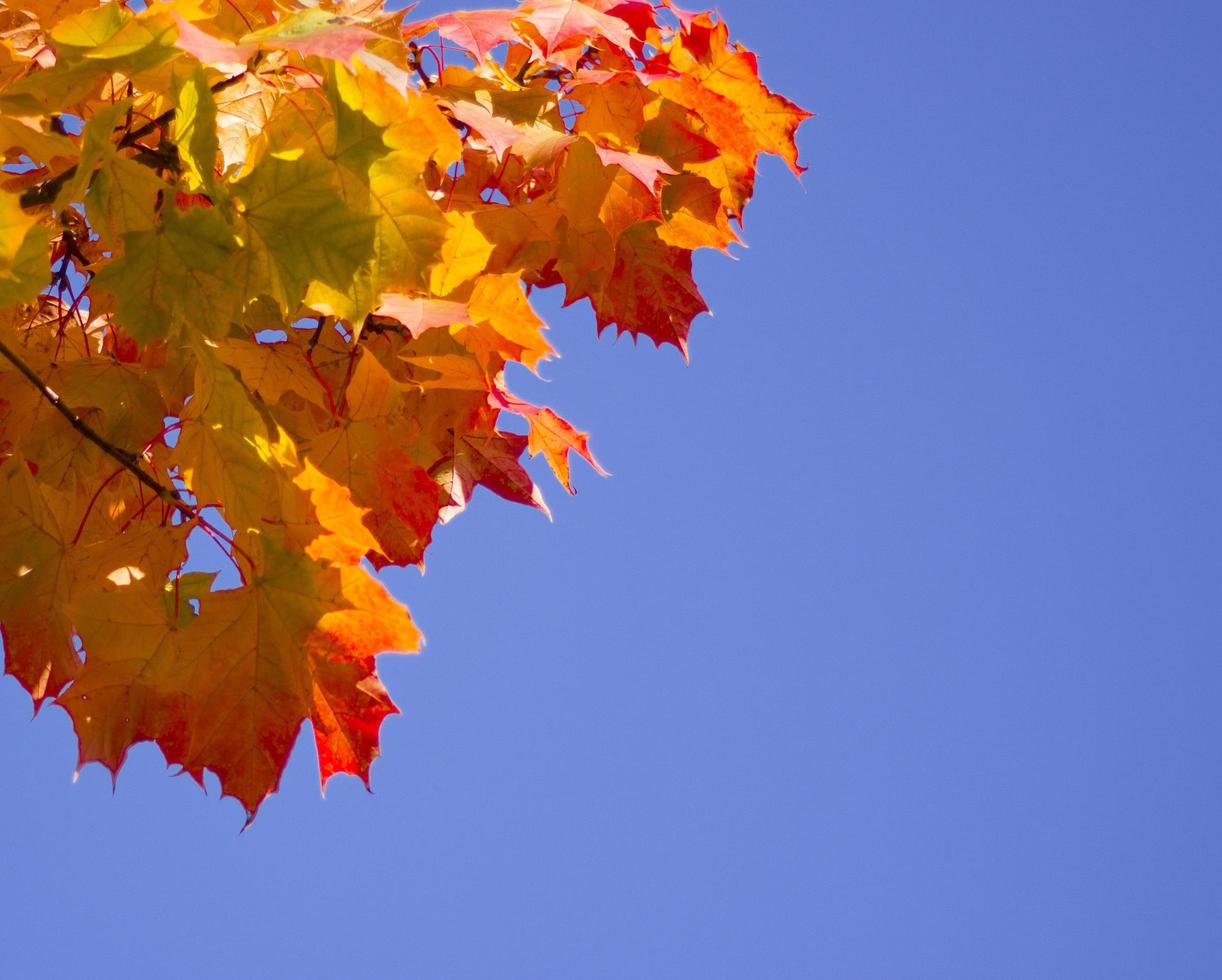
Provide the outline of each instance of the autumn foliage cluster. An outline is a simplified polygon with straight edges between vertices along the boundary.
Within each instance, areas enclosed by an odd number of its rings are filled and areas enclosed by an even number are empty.
[[[797,171],[794,131],[806,113],[761,85],[754,55],[732,42],[719,18],[640,0],[530,0],[518,7],[415,19],[366,0],[174,0],[148,3],[13,0],[0,8],[0,608],[6,668],[39,704],[52,698],[72,716],[82,760],[118,770],[131,744],[148,739],[198,781],[209,768],[251,816],[276,785],[303,719],[312,722],[323,780],[340,771],[367,779],[383,718],[396,710],[375,673],[375,654],[416,649],[418,630],[368,569],[421,562],[436,525],[461,511],[478,485],[522,505],[546,506],[521,459],[540,452],[566,489],[572,453],[597,467],[584,436],[552,410],[517,398],[504,383],[507,363],[534,369],[553,352],[528,299],[531,289],[561,285],[567,302],[588,301],[599,326],[686,350],[690,323],[706,307],[692,279],[692,250],[734,243],[760,153],[778,154]],[[221,588],[190,556],[218,545],[241,576],[238,588]],[[506,415],[520,416],[528,436],[501,429]]]

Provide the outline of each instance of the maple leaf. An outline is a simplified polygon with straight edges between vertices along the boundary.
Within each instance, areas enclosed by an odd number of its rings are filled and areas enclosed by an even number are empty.
[[[580,0],[530,0],[519,19],[537,36],[540,57],[554,58],[557,53],[595,43],[601,38],[622,49],[629,48],[633,40],[633,32],[628,23],[612,14],[605,13]]]
[[[692,277],[691,252],[668,245],[659,237],[655,226],[639,223],[617,240],[613,270],[601,289],[590,295],[600,330],[614,322],[619,333],[648,336],[659,346],[664,343],[673,344],[687,357],[687,339],[692,321],[708,309]]]
[[[67,612],[67,596],[60,594],[61,569],[66,560],[67,534],[55,519],[54,514],[22,460],[10,460],[3,468],[5,509],[0,531],[0,553],[4,555],[0,570],[0,606],[6,610],[2,628],[6,655],[5,670],[20,681],[37,703],[56,694],[76,675],[82,661],[71,641],[71,624]]]
[[[230,288],[225,274],[241,246],[220,215],[213,210],[195,209],[182,213],[171,207],[162,213],[160,226],[147,230],[132,230],[122,235],[123,255],[100,271],[95,287],[114,296],[116,313],[126,333],[141,343],[163,339],[187,325],[223,336],[237,308],[237,298]]]
[[[450,501],[440,512],[442,520],[449,521],[465,508],[475,486],[481,485],[507,500],[536,507],[550,518],[551,514],[538,488],[520,462],[520,458],[528,443],[527,437],[507,432],[493,431],[484,435],[465,435],[454,443],[453,454],[436,469],[437,478],[449,495]]]
[[[408,38],[436,29],[441,37],[467,51],[477,63],[483,62],[492,49],[504,42],[516,38],[512,23],[518,12],[511,9],[496,9],[496,10],[462,11],[440,15],[432,20],[405,26],[404,33]]]
[[[193,56],[201,65],[211,67],[232,74],[241,72],[259,47],[254,43],[239,43],[217,38],[198,28],[178,12],[174,12],[173,16],[178,29],[176,43],[179,48]]]
[[[313,280],[341,289],[372,254],[375,216],[350,209],[334,184],[332,171],[325,161],[303,157],[293,158],[270,156],[259,163],[251,173],[233,186],[233,195],[242,204],[242,213],[251,239],[252,265],[260,265],[271,293],[287,312],[296,308]]]
[[[286,15],[273,24],[249,34],[243,38],[243,45],[252,45],[293,50],[303,57],[312,55],[349,63],[355,54],[378,35],[358,18],[316,8],[309,8]]]
[[[53,701],[70,714],[82,764],[98,762],[117,775],[132,745],[146,740],[199,782],[210,770],[251,819],[278,784],[302,722],[313,728],[322,783],[342,772],[368,783],[383,721],[397,710],[375,672],[378,654],[418,650],[420,633],[373,573],[388,566],[423,565],[437,528],[469,507],[476,488],[551,515],[524,458],[541,455],[565,490],[574,491],[573,454],[603,474],[587,436],[553,410],[509,393],[513,363],[533,371],[554,354],[530,291],[562,284],[566,302],[588,299],[597,325],[687,350],[692,321],[706,308],[691,274],[693,250],[731,246],[765,152],[800,172],[794,134],[807,113],[763,86],[754,55],[734,42],[721,19],[634,0],[528,0],[515,8],[447,13],[405,25],[374,0],[317,4],[239,0],[132,5],[71,0],[19,0],[0,36],[0,588],[4,667],[40,706]],[[225,589],[201,565],[200,540],[223,554],[240,584]]]
[[[48,273],[49,265],[47,256],[50,234],[20,209],[15,195],[0,192],[0,239],[4,239],[4,245],[0,247],[0,302],[10,306],[23,303],[34,298]]]
[[[795,173],[801,173],[794,138],[798,125],[811,115],[788,100],[769,91],[760,80],[756,56],[739,45],[730,44],[725,21],[714,21],[707,13],[688,19],[682,35],[668,50],[669,66],[680,71],[709,91],[730,100],[739,108],[744,122],[755,138],[759,151],[780,155]]]
[[[569,452],[575,452],[584,459],[601,475],[609,475],[594,457],[589,447],[589,438],[587,434],[579,431],[549,408],[536,406],[517,398],[498,386],[492,390],[490,401],[496,406],[525,418],[530,426],[527,448],[532,455],[542,452],[559,482],[571,493],[575,492],[570,481]]]

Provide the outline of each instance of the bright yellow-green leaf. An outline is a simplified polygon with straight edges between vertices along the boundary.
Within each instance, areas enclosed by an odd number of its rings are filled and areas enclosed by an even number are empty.
[[[387,126],[379,125],[365,110],[363,87],[377,85],[380,81],[378,76],[367,73],[354,75],[342,67],[334,66],[328,74],[326,88],[334,120],[333,146],[331,152],[333,158],[359,178],[364,178],[374,163],[390,151],[383,138]]]
[[[200,190],[214,195],[216,191],[215,167],[219,150],[216,106],[203,69],[197,65],[177,87],[174,132],[179,158],[184,166],[187,185],[191,190]]]
[[[103,64],[107,69],[133,75],[169,61],[178,52],[174,45],[176,28],[170,16],[153,8],[139,15],[133,15],[120,3],[108,3],[83,11],[64,21],[51,32],[60,60],[70,66],[85,61]]]
[[[121,100],[114,103],[100,106],[88,119],[81,136],[81,145],[74,175],[63,187],[60,197],[62,204],[69,205],[82,201],[89,187],[95,171],[102,164],[115,158],[116,151],[112,141],[115,132],[124,116],[131,108],[129,100]]]
[[[136,18],[122,3],[109,3],[83,10],[55,25],[50,32],[50,39],[61,47],[81,48],[85,53],[107,44],[126,26]]]
[[[13,257],[0,264],[0,306],[9,306],[32,301],[44,287],[50,274],[49,252],[51,237],[50,229],[40,225],[27,229]]]
[[[367,263],[341,288],[316,280],[310,288],[306,301],[314,308],[340,316],[357,325],[379,304],[382,294],[421,288],[426,281],[426,269],[436,260],[448,227],[445,217],[436,203],[429,195],[409,154],[398,151],[374,161],[364,182],[350,175],[342,176],[344,199],[355,206],[359,201],[376,219],[372,253]]]
[[[124,237],[130,232],[150,231],[156,227],[158,219],[156,208],[158,200],[164,201],[173,194],[170,186],[158,177],[154,171],[126,157],[112,155],[102,163],[93,175],[85,203],[86,214],[92,226],[108,249],[117,254],[124,250]]]
[[[352,207],[340,197],[334,181],[334,170],[327,161],[309,157],[289,159],[272,155],[261,162],[248,176],[233,186],[234,197],[240,201],[249,235],[245,248],[258,250],[258,260],[266,265],[272,294],[286,312],[292,311],[304,296],[310,281],[318,281],[335,289],[345,289],[358,269],[372,256],[376,218]]]
[[[241,301],[228,274],[238,249],[238,243],[216,209],[195,208],[181,213],[172,207],[163,210],[160,226],[151,230],[130,232],[123,236],[124,255],[100,271],[95,284],[115,297],[117,313],[125,333],[141,343],[166,338],[181,331],[216,336],[227,334]]]

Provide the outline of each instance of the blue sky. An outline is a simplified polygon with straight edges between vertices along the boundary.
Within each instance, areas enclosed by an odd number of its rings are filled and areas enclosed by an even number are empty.
[[[52,708],[31,723],[28,699],[10,678],[1,683],[0,974],[213,977],[376,975],[449,978],[679,978],[1214,977],[1222,975],[1222,657],[1222,463],[1218,451],[1222,351],[1220,6],[1206,3],[725,2],[720,6],[735,35],[759,52],[767,82],[819,115],[803,131],[804,182],[767,162],[739,261],[709,255],[698,268],[715,317],[696,324],[690,368],[673,352],[595,340],[590,316],[545,302],[563,358],[533,390],[585,429],[612,479],[579,469],[577,498],[550,492],[556,523],[488,496],[437,536],[427,572],[389,575],[430,638],[421,658],[383,658],[382,673],[405,715],[387,722],[372,795],[340,778],[320,802],[308,741],[249,833],[237,806],[168,776],[155,749],[136,750],[115,792],[96,766],[71,783],[74,749],[66,716]]]

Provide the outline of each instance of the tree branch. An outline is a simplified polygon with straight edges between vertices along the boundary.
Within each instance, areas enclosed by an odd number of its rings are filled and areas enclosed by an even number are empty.
[[[78,165],[73,165],[62,173],[22,192],[19,199],[20,206],[24,209],[30,209],[53,202],[64,185],[73,179],[78,169]],[[172,108],[137,129],[127,132],[116,145],[116,149],[134,147],[144,152],[156,155],[159,151],[143,146],[137,141],[158,129],[164,127],[174,116],[176,110]],[[218,93],[242,80],[249,73],[249,68],[237,74],[219,81],[210,87],[211,93]],[[259,63],[259,55],[255,56],[255,64]]]
[[[82,436],[118,462],[161,499],[169,503],[190,519],[198,516],[193,509],[186,504],[175,489],[166,487],[140,468],[140,457],[113,445],[97,433],[60,399],[24,361],[2,341],[0,341],[0,355],[7,359]]]
[[[53,202],[57,197],[63,185],[73,179],[78,169],[78,165],[73,165],[55,177],[29,188],[22,192],[19,198],[19,204],[24,209],[30,209]]]
[[[116,148],[139,146],[137,141],[159,129],[163,129],[175,115],[176,109],[170,108],[154,119],[137,128],[126,133],[116,146]],[[248,68],[235,75],[222,79],[210,86],[210,92],[216,94],[241,81],[252,69]],[[256,55],[256,65],[260,55]]]

